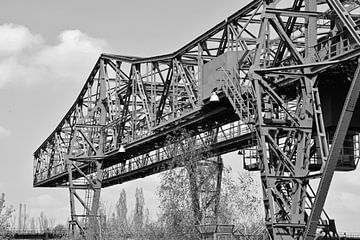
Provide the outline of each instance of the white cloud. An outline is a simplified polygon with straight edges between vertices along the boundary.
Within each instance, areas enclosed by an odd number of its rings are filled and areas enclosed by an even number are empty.
[[[67,30],[59,34],[58,41],[55,45],[47,45],[41,36],[30,32],[26,27],[12,24],[5,24],[0,26],[0,87],[9,84],[32,84],[37,82],[50,81],[58,82],[67,81],[79,81],[84,82],[101,52],[108,48],[106,41],[92,37],[78,30]]]
[[[7,129],[1,126],[0,127],[0,139],[2,139],[11,135],[11,134],[10,130]]]
[[[55,46],[48,46],[39,51],[37,55],[34,59],[37,65],[46,67],[49,71],[49,73],[59,79],[55,80],[76,79],[82,81],[84,81],[87,76],[90,72],[92,67],[95,63],[95,61],[101,52],[107,45],[105,41],[93,38],[77,30],[68,30],[63,32],[59,36],[59,44]]]
[[[12,24],[4,24],[0,26],[0,57],[17,55],[23,52],[28,51],[35,48],[40,45],[43,41],[41,36],[33,34],[29,31],[29,29],[24,26]]]

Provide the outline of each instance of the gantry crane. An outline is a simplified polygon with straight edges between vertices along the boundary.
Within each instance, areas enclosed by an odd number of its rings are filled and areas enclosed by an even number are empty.
[[[171,142],[165,140],[181,128],[193,134],[189,137],[194,143],[194,151],[201,151],[216,156],[229,152],[240,150],[245,168],[250,171],[260,171],[267,231],[271,239],[314,239],[316,230],[328,222],[332,223],[323,208],[334,171],[350,171],[355,169],[359,159],[359,142],[360,116],[357,101],[360,87],[358,58],[360,54],[360,39],[356,11],[359,6],[358,1],[320,0],[254,0],[232,15],[182,48],[170,54],[145,58],[107,54],[100,56],[75,102],[56,128],[34,153],[34,187],[69,187],[70,194],[72,227],[87,228],[94,230],[92,237],[97,236],[98,211],[101,188],[147,176],[169,169],[173,164],[173,160],[182,154],[181,145],[190,139],[180,138]],[[83,214],[76,213],[75,203],[79,203],[85,210]],[[85,193],[85,198],[79,194],[82,189]]]

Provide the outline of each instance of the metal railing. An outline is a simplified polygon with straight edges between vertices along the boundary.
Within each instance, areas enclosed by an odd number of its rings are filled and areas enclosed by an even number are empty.
[[[222,67],[220,70],[225,74],[221,80],[222,82],[222,88],[227,97],[241,121],[247,124],[253,121],[254,117],[255,106],[253,102],[254,98],[253,97],[254,95],[251,84],[244,84],[240,83],[240,77],[235,69],[227,70]]]
[[[324,39],[320,41],[314,46],[312,47],[314,48],[316,53],[313,60],[315,62],[321,62],[326,60],[330,60],[340,55],[344,54],[353,50],[356,45],[352,45],[346,32],[341,32],[341,33],[329,38]]]
[[[343,240],[350,239],[360,239],[360,232],[356,233],[357,232],[340,232],[339,234],[338,232],[339,239]]]
[[[133,158],[129,160],[125,163],[120,163],[112,166],[108,168],[104,169],[104,180],[110,178],[135,171],[146,166],[166,160],[173,158],[175,158],[182,153],[178,146],[176,144],[178,143],[173,143],[152,151],[143,155],[138,156]],[[216,137],[217,140],[216,143],[220,143],[237,137],[243,136],[252,132],[252,130],[246,125],[239,121],[230,123],[220,127]],[[209,139],[208,133],[203,133],[195,136],[194,148],[193,150],[195,151],[201,148],[210,144]]]
[[[59,237],[66,236],[68,232],[67,230],[53,230],[47,229],[49,230],[30,229],[21,229],[23,230],[15,229],[5,229],[7,230],[0,231],[0,236],[10,237],[13,236],[17,235],[18,236],[35,236],[46,235],[50,236]]]

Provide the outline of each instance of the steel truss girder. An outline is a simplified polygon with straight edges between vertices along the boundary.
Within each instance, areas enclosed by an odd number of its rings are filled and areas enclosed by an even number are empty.
[[[201,85],[199,79],[202,65],[224,52],[218,48],[227,49],[236,40],[236,36],[227,32],[227,25],[239,19],[260,6],[260,1],[254,1],[240,11],[229,17],[227,22],[223,22],[189,44],[172,54],[150,58],[129,57],[107,54],[102,54],[94,67],[77,100],[56,129],[38,149],[34,154],[35,158],[35,164],[34,184],[38,185],[45,180],[53,178],[66,172],[63,164],[64,160],[58,157],[68,151],[74,128],[82,128],[82,132],[94,132],[91,126],[97,123],[88,123],[79,120],[91,112],[96,112],[96,104],[99,93],[96,89],[100,78],[95,76],[100,72],[100,61],[104,62],[103,70],[106,86],[106,118],[104,127],[106,136],[103,155],[114,153],[121,143],[125,145],[138,140],[140,138],[149,136],[155,132],[158,127],[179,119],[195,110],[199,110],[203,101],[201,97]],[[85,139],[77,139],[77,155],[92,157],[92,155],[86,154],[91,149],[99,147],[98,143],[89,144]],[[49,154],[56,134],[60,136],[60,147],[56,147],[56,154]],[[51,169],[51,174],[47,177],[43,173],[44,169]],[[212,42],[211,39],[215,36],[219,36],[220,42]],[[188,57],[189,53],[195,53],[198,58]],[[145,94],[151,98],[143,102]],[[134,68],[135,64],[139,71],[135,75]],[[149,113],[154,116],[148,120]],[[139,87],[139,80],[144,83]]]

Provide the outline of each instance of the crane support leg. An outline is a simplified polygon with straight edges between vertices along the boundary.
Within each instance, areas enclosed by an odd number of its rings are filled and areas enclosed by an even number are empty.
[[[317,192],[307,228],[305,234],[305,239],[309,240],[314,238],[319,218],[323,208],[335,170],[337,161],[339,157],[341,148],[342,148],[345,137],[359,96],[360,90],[360,63],[358,59],[358,65],[352,82],[343,107],[337,126],[333,139],[328,158],[325,165],[322,178],[321,178]]]
[[[103,171],[101,168],[102,165],[101,162],[94,162],[93,164],[97,169],[96,175],[92,175],[89,177],[71,161],[68,161],[69,165],[69,184],[70,202],[71,220],[69,223],[69,230],[71,235],[75,235],[75,229],[78,228],[80,233],[85,239],[90,240],[99,240],[101,235],[100,223],[101,221],[99,213],[100,201],[101,186],[103,175]],[[83,181],[77,181],[73,179],[73,171],[74,167],[78,173],[83,174]],[[84,210],[83,214],[76,213],[76,203],[80,204]],[[81,196],[80,192],[84,193],[84,196]]]

